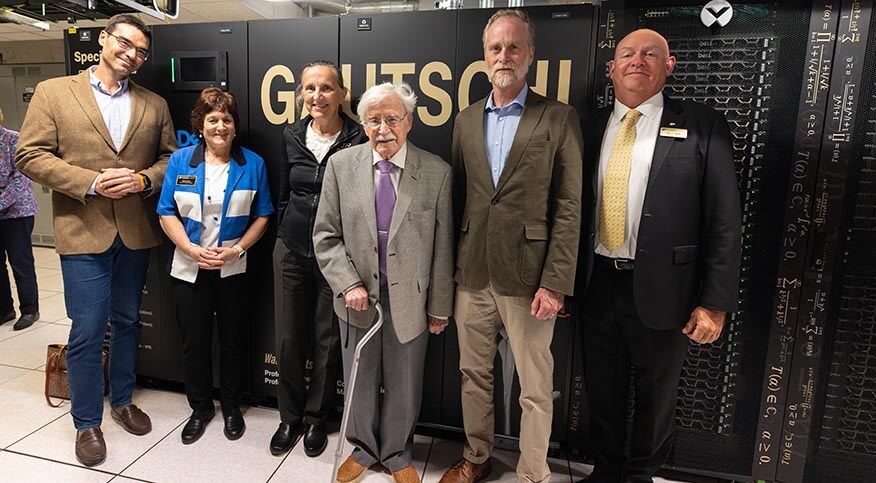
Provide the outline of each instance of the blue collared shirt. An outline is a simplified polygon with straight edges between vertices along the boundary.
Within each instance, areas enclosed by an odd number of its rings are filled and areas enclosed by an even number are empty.
[[[493,92],[489,95],[485,106],[484,125],[484,141],[494,187],[497,185],[502,172],[522,115],[528,90],[528,84],[524,84],[520,92],[511,103],[501,108],[495,106],[493,100]]]
[[[131,100],[128,79],[124,79],[120,82],[117,90],[111,94],[104,84],[94,74],[95,65],[89,68],[89,78],[96,101],[117,151],[120,149],[130,121],[131,113]]]

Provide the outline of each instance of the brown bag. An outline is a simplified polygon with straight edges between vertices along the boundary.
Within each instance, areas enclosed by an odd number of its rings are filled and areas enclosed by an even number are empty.
[[[64,344],[49,344],[47,348],[45,387],[45,397],[48,405],[52,407],[60,407],[63,403],[63,399],[70,399],[68,382],[67,377],[67,366],[66,362],[67,346]],[[104,377],[104,397],[108,394],[109,389],[108,378],[108,352],[102,349],[102,362]],[[51,398],[57,398],[62,399],[57,404],[53,403]]]

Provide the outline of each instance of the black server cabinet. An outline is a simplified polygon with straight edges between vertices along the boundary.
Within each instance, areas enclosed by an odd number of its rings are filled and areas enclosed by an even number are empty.
[[[300,100],[295,97],[303,66],[314,60],[338,61],[338,17],[321,18],[254,21],[249,23],[249,116],[250,122],[249,147],[261,155],[265,160],[272,189],[272,196],[276,209],[282,167],[285,157],[283,134],[285,127],[304,115]],[[274,317],[273,306],[274,293],[270,263],[265,271],[260,271],[258,279],[253,281],[259,295],[251,323],[252,371],[253,395],[266,404],[275,405],[279,372],[280,328]],[[276,238],[276,223],[272,223],[260,243],[270,256]],[[344,399],[339,395],[337,404],[342,405]]]
[[[526,8],[533,21],[536,33],[535,57],[526,80],[532,89],[542,95],[572,105],[581,116],[589,110],[593,66],[592,45],[595,15],[594,7],[581,5]],[[575,372],[580,379],[580,363],[575,354],[578,345],[577,317],[557,319],[551,347],[554,359],[554,401],[551,446],[552,452],[568,441],[571,431],[580,430],[581,417],[576,417],[570,425],[571,408],[580,408],[581,400],[575,400]],[[483,29],[495,9],[468,9],[459,11],[458,22],[455,75],[457,79],[456,102],[459,111],[488,95],[491,89],[486,72],[482,40]],[[510,348],[502,349],[504,341],[501,335],[499,342],[500,351],[495,360],[494,375],[494,397],[496,446],[516,448],[519,435],[521,410],[518,402],[520,389]],[[459,352],[455,327],[451,324],[445,337],[442,412],[441,425],[462,429],[460,373],[458,368]]]
[[[407,138],[410,142],[449,161],[452,124],[454,115],[453,102],[456,80],[451,69],[456,65],[457,11],[432,11],[428,12],[387,14],[370,17],[370,29],[364,30],[360,25],[363,16],[345,16],[340,18],[340,62],[349,73],[347,79],[353,100],[354,111],[359,97],[368,87],[385,82],[406,82],[413,88],[418,97],[413,127]],[[446,335],[429,336],[420,422],[440,423],[444,402],[442,398],[442,381],[446,378],[442,366],[444,346],[449,339]]]
[[[241,124],[238,128],[238,138],[243,146],[250,147],[249,142],[247,22],[231,22],[227,23],[179,25],[157,25],[152,27],[153,37],[150,57],[139,73],[133,79],[161,96],[167,101],[180,147],[196,144],[197,138],[191,129],[190,114],[201,88],[213,84],[234,94],[237,100]],[[148,298],[144,297],[144,310],[148,299],[152,303],[157,300],[157,306],[147,309],[152,312],[149,326],[144,314],[144,328],[141,338],[141,361],[138,366],[138,375],[174,382],[182,382],[181,343],[169,273],[173,245],[168,240],[152,253],[147,284]],[[223,57],[227,69],[224,73],[218,68],[200,70],[191,83],[180,85],[180,71],[179,54],[197,53],[196,59],[204,59],[195,65],[204,68],[206,59]],[[249,253],[249,270],[260,274],[270,270],[270,253],[263,244],[257,244]],[[250,293],[240,294],[241,302],[257,307],[258,293],[253,289]],[[214,339],[214,362],[219,360]],[[217,82],[221,77],[225,79],[226,85]],[[254,317],[250,323],[255,324],[259,320]]]
[[[784,211],[783,201],[791,171],[791,162],[811,5],[778,3],[733,3],[733,20],[724,27],[703,25],[700,18],[702,2],[606,2],[600,10],[593,97],[595,108],[609,106],[614,100],[607,65],[620,38],[636,28],[652,28],[665,36],[678,63],[664,90],[665,96],[702,102],[724,113],[730,125],[743,215],[743,239],[739,310],[730,317],[721,340],[708,346],[691,345],[683,368],[676,417],[678,432],[669,465],[681,469],[743,477],[750,476],[769,333],[777,267],[777,251],[780,245],[780,224]]]

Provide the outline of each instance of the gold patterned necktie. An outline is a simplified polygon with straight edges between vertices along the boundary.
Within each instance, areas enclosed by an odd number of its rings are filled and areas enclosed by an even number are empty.
[[[624,116],[611,151],[604,177],[602,195],[599,215],[600,225],[600,240],[607,250],[613,254],[624,242],[629,175],[632,161],[632,153],[636,138],[636,121],[642,115],[638,110],[632,109]]]

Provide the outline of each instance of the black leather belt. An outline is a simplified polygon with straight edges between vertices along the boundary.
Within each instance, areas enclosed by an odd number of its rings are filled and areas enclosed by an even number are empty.
[[[634,260],[630,259],[616,258],[605,257],[597,254],[595,257],[597,263],[605,267],[618,271],[630,271],[634,269]]]

